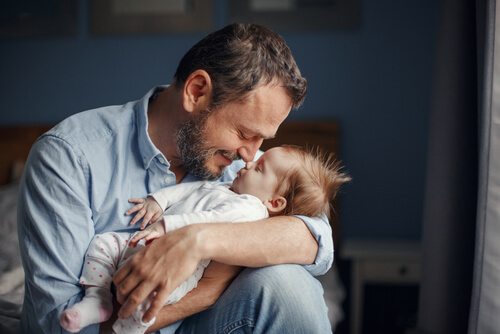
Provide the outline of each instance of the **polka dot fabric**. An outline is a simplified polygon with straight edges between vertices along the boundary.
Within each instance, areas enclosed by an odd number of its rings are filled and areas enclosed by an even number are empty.
[[[80,280],[80,284],[88,286],[95,286],[110,289],[114,273],[132,258],[135,253],[146,247],[143,239],[134,247],[129,247],[129,243],[134,234],[110,232],[95,236],[89,247],[85,257],[85,261]],[[148,327],[154,323],[155,319],[147,323],[141,321],[145,311],[149,308],[153,296],[149,296],[133,313],[128,319],[118,319],[113,326],[113,330],[117,333],[144,333]],[[203,275],[204,270],[208,265],[210,261],[203,261],[189,278],[174,290],[169,296],[166,304],[172,304],[177,302],[190,291],[197,286],[197,283]]]

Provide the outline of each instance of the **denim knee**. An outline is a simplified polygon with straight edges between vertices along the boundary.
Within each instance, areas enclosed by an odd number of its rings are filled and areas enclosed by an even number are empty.
[[[278,334],[311,334],[331,333],[331,326],[327,315],[328,311],[323,296],[322,285],[301,266],[288,264],[259,268],[247,268],[242,271],[212,307],[185,320],[176,333],[188,334],[197,333],[237,334],[253,333]]]
[[[250,268],[244,270],[235,281],[236,285],[246,297],[250,307],[256,307],[257,316],[255,320],[255,332],[265,333],[270,331],[269,325],[273,328],[272,332],[281,333],[331,333],[331,326],[327,315],[328,311],[323,296],[323,289],[320,283],[305,270],[302,266],[287,264],[254,269]]]

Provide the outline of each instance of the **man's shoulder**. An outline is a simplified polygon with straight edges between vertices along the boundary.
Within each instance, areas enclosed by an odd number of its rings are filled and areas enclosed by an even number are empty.
[[[72,146],[84,147],[85,146],[91,146],[97,143],[103,144],[103,142],[107,141],[123,132],[128,133],[135,122],[134,110],[132,102],[121,106],[110,106],[84,111],[73,115],[62,121],[42,136],[41,141],[45,137],[57,138],[67,143]]]

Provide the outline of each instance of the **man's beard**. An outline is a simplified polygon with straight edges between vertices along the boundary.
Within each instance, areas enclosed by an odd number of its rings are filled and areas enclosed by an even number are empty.
[[[201,179],[208,180],[212,180],[220,178],[224,173],[226,167],[221,167],[216,171],[209,170],[206,165],[208,160],[218,154],[222,154],[227,158],[234,161],[240,158],[237,154],[228,152],[223,150],[217,150],[211,149],[206,139],[206,125],[208,120],[211,115],[209,111],[205,111],[197,115],[193,116],[181,124],[177,134],[177,146],[180,157],[184,167],[188,172]]]

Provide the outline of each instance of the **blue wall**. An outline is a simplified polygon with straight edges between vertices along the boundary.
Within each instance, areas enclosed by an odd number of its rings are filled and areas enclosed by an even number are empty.
[[[281,32],[292,49],[303,74],[309,81],[309,93],[304,107],[290,115],[295,119],[337,119],[341,125],[341,149],[343,161],[354,180],[344,190],[341,200],[342,237],[419,238],[422,216],[428,122],[431,99],[438,2],[429,0],[391,0],[361,1],[361,28],[353,31]],[[202,35],[180,35],[125,37],[95,37],[88,33],[89,8],[86,1],[79,0],[78,36],[67,38],[0,40],[0,92],[2,99],[0,125],[44,123],[55,123],[72,114],[86,109],[138,99],[152,86],[169,82],[181,57]],[[225,0],[218,0],[217,24],[220,28],[227,23]]]

